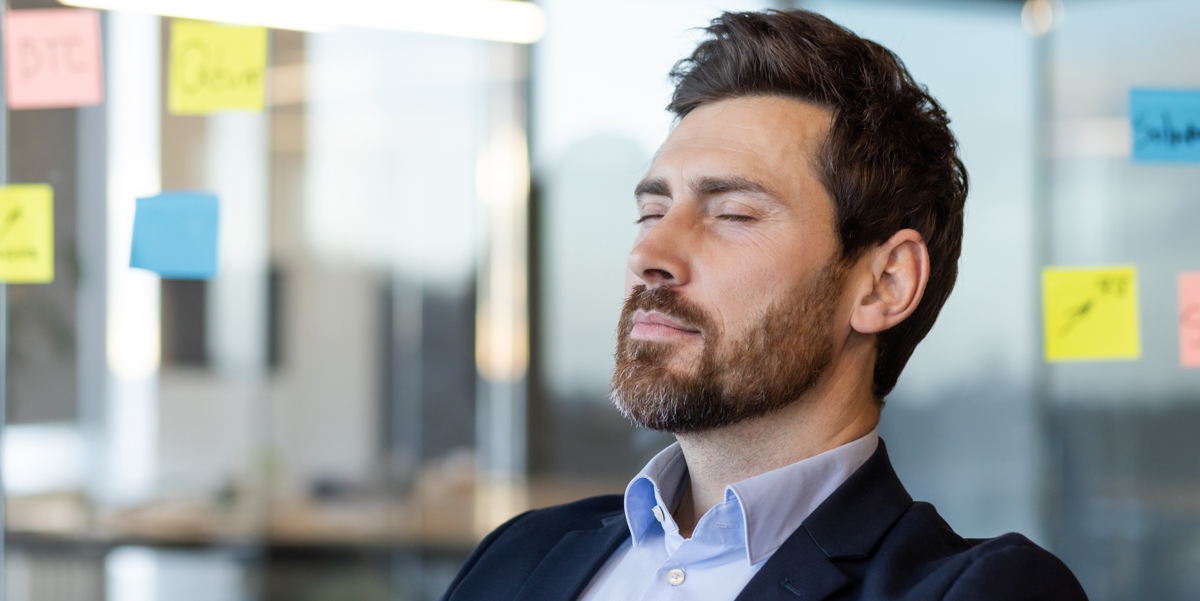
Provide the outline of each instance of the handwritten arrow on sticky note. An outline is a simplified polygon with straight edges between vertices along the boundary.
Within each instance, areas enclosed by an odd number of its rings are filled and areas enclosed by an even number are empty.
[[[1135,267],[1129,265],[1074,269],[1049,267],[1043,270],[1043,308],[1046,360],[1051,361],[1133,359],[1140,357],[1140,338]]]
[[[53,280],[54,267],[53,212],[53,189],[47,184],[23,184],[0,187],[0,239],[0,281],[15,283],[45,283]]]

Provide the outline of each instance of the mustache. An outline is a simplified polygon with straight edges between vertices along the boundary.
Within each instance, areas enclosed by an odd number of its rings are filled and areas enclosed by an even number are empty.
[[[622,334],[631,331],[634,312],[640,309],[646,311],[657,311],[682,322],[689,327],[697,329],[707,339],[715,329],[713,321],[704,310],[697,305],[687,300],[673,288],[663,287],[648,289],[646,285],[636,285],[626,300],[622,313],[621,326]]]

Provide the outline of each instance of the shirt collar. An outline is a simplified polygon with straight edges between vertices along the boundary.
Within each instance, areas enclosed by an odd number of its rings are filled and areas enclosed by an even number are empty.
[[[878,432],[874,429],[864,437],[836,448],[781,468],[729,485],[726,489],[726,502],[710,510],[740,509],[748,563],[752,565],[769,558],[819,505],[871,457],[878,445]],[[675,524],[669,512],[678,502],[688,469],[679,443],[674,443],[655,456],[630,483],[625,494],[625,512],[634,546],[638,546],[658,520],[653,512],[657,505],[664,513],[663,529],[675,529]],[[707,514],[700,519],[716,517]]]
[[[677,504],[687,472],[687,466],[679,444],[676,442],[657,454],[628,485],[625,495],[625,512],[634,546],[639,545],[650,529],[659,521],[654,513],[654,508],[658,506],[662,512],[669,512]],[[674,523],[668,514],[663,515],[673,527]]]
[[[861,438],[836,448],[778,469],[730,485],[726,491],[732,490],[741,502],[745,527],[748,558],[751,564],[757,563],[773,554],[802,523],[806,518],[871,457],[878,445],[878,430],[873,430]]]

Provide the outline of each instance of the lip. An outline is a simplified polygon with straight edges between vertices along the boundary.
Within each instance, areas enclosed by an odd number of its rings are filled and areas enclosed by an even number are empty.
[[[699,335],[699,331],[691,328],[679,321],[657,311],[647,311],[638,309],[634,314],[631,335],[636,338],[650,339],[678,337],[686,337]]]

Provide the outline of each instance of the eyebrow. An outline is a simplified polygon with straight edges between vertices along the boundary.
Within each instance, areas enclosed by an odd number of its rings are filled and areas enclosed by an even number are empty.
[[[743,192],[773,196],[763,185],[752,180],[738,176],[729,177],[709,177],[703,178],[691,186],[698,196],[710,196],[735,192]],[[671,186],[663,179],[655,178],[643,180],[636,186],[634,193],[635,197],[650,195],[671,197]]]
[[[771,195],[761,184],[743,177],[734,176],[721,178],[704,178],[692,186],[699,196],[709,196],[734,192],[745,192],[758,194]]]
[[[634,193],[635,197],[640,197],[644,195],[650,195],[670,197],[671,193],[669,184],[664,179],[649,179],[640,181],[635,189]]]

